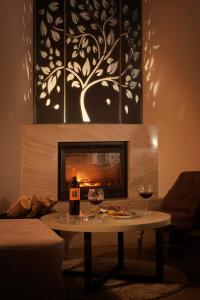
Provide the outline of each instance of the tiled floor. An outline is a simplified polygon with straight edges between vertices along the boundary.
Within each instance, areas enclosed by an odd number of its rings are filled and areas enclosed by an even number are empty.
[[[173,266],[179,269],[186,275],[187,279],[187,283],[185,287],[179,292],[170,296],[164,298],[167,300],[200,300],[200,236],[198,237],[190,237],[185,243],[176,245],[169,245],[167,239],[165,242],[165,263],[168,265]],[[154,260],[154,248],[153,237],[152,232],[147,232],[144,236],[142,255],[141,259],[150,260]],[[108,246],[104,247],[93,247],[93,256],[111,257],[116,256],[116,247],[112,246]],[[137,257],[137,241],[135,241],[135,244],[127,245],[125,254],[127,258],[132,258]],[[83,254],[81,249],[72,250],[68,250],[66,254],[67,258],[75,258],[79,257]]]

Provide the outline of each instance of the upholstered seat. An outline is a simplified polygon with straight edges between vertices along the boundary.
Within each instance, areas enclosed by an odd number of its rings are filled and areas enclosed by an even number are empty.
[[[182,172],[178,177],[174,184],[163,199],[161,203],[161,210],[165,212],[170,213],[172,218],[171,228],[176,229],[182,231],[190,231],[197,228],[199,225],[200,201],[200,171],[188,171],[186,172]]]
[[[45,300],[43,299],[54,300],[60,300],[64,299],[64,292],[62,274],[62,263],[64,255],[64,241],[58,236],[48,227],[41,221],[37,219],[5,219],[0,221],[0,298],[4,300],[18,299]]]

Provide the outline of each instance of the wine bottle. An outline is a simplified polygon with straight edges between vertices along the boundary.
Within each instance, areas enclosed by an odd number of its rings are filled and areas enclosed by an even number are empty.
[[[69,192],[69,211],[70,215],[79,215],[80,211],[80,188],[79,183],[76,176],[73,176],[72,179],[72,181],[70,185]]]

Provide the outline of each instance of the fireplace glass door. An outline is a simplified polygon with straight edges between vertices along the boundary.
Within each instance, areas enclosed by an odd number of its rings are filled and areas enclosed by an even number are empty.
[[[58,183],[59,188],[58,195],[60,200],[68,200],[69,186],[73,176],[76,176],[81,188],[81,199],[87,199],[88,189],[91,188],[100,187],[104,189],[105,198],[112,198],[127,197],[127,142],[77,142],[75,143],[67,142],[65,143],[59,143],[59,184]]]

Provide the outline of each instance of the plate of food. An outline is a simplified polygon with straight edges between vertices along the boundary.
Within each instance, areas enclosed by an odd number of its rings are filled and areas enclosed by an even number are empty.
[[[127,208],[125,208],[118,206],[111,206],[107,209],[106,213],[111,216],[118,219],[125,219],[132,218],[135,213],[135,212]]]

